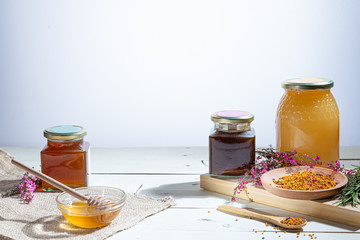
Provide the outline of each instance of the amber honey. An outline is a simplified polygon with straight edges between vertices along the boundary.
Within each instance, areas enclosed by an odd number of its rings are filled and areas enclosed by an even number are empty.
[[[99,208],[86,206],[86,203],[81,201],[75,201],[70,203],[69,203],[60,210],[65,218],[71,223],[79,227],[86,228],[96,228],[105,226],[109,224],[113,221],[122,209],[118,209],[114,211],[110,211],[104,206]]]
[[[210,174],[214,176],[218,175],[239,176],[243,175],[250,170],[252,166],[255,162],[255,134],[253,129],[245,132],[225,133],[218,131],[214,131],[209,137],[210,152],[209,153],[210,157],[210,161],[209,170]]]
[[[44,136],[48,138],[47,144],[41,152],[41,171],[45,174],[68,186],[73,188],[84,187],[88,186],[88,174],[89,164],[88,157],[89,143],[83,140],[83,136],[87,133],[82,127],[70,125],[63,125],[50,128],[44,131]],[[58,190],[46,182],[42,182],[42,189],[46,191]]]
[[[65,192],[59,194],[56,198],[57,207],[68,221],[74,225],[84,228],[96,228],[105,226],[109,224],[118,216],[125,204],[126,200],[126,193],[122,190],[117,188],[100,186],[91,186],[76,189],[77,192],[86,196],[90,198],[97,196],[109,200],[95,205],[89,206],[86,205],[86,202],[80,201],[72,196]]]
[[[250,125],[254,118],[254,116],[247,112],[235,110],[228,110],[214,113],[211,118],[215,125],[209,137],[209,172],[211,176],[241,176],[250,170],[253,164],[255,164],[255,131]]]
[[[319,155],[321,161],[330,163],[339,160],[339,111],[335,99],[330,91],[333,83],[322,79],[301,79],[300,84],[296,85],[296,81],[293,81],[295,87],[283,86],[286,90],[280,102],[277,112],[276,122],[277,144],[277,148],[281,151],[292,151],[296,150],[299,153],[314,156]],[[310,84],[306,85],[309,80]],[[314,82],[318,84],[314,86]]]

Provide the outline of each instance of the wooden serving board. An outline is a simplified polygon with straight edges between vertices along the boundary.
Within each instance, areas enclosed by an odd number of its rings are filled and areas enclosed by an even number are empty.
[[[297,200],[279,197],[268,192],[262,187],[251,184],[247,184],[247,189],[234,197],[256,202],[274,207],[296,212],[320,218],[341,223],[360,228],[360,207],[350,207],[352,206],[341,207],[334,205],[335,200],[330,199],[314,200]],[[209,174],[204,174],[200,176],[200,187],[207,190],[231,196],[233,197],[234,189],[238,184],[237,178],[222,179],[214,177],[210,177]]]

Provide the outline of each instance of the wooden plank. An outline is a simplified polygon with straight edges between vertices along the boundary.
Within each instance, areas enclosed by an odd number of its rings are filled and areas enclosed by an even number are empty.
[[[300,238],[296,238],[298,230],[294,231],[288,230],[287,232],[276,230],[271,227],[267,227],[264,222],[254,219],[245,218],[238,216],[221,212],[214,209],[182,209],[173,207],[145,219],[132,228],[122,232],[108,239],[114,240],[117,239],[172,239],[179,239],[183,240],[198,239],[212,239],[216,240],[221,239],[257,239],[261,240],[263,236],[266,239],[310,239],[309,234],[314,234],[319,239],[327,239],[337,240],[341,239],[352,240],[359,239],[360,235],[359,231],[355,232],[353,229],[337,228],[331,226],[331,222],[326,221],[322,222],[314,221],[309,216],[310,222],[302,229]],[[253,229],[258,230],[256,234]]]
[[[231,239],[262,239],[284,239],[288,240],[311,239],[309,235],[310,233],[319,240],[321,239],[326,240],[359,240],[360,234],[356,233],[332,233],[306,232],[306,237],[302,235],[305,233],[300,234],[301,238],[297,238],[298,234],[288,232],[285,234],[281,232],[265,232],[263,235],[263,232],[238,232],[229,230],[227,231],[215,232],[210,229],[205,231],[193,230],[195,231],[182,231],[177,229],[169,230],[163,230],[163,228],[150,228],[143,231],[139,230],[137,226],[106,239],[111,240],[157,240],[161,239],[182,240],[193,240],[204,239],[208,240]]]
[[[360,160],[360,146],[341,146],[340,149],[340,158],[343,160]]]
[[[248,184],[247,186],[247,190],[236,195],[236,197],[268,205],[274,207],[280,208],[316,217],[346,224],[352,226],[360,228],[360,208],[348,207],[340,207],[333,205],[333,200],[319,200],[315,201],[290,199],[279,197],[268,192],[261,187]],[[233,179],[222,179],[211,177],[208,174],[200,175],[200,187],[207,190],[232,196],[234,192],[234,189],[237,185],[237,181]]]
[[[178,205],[146,219],[130,229],[114,235],[111,239],[160,239],[164,238],[179,239],[209,239],[230,238],[259,239],[263,238],[268,239],[280,239],[284,237],[288,239],[297,239],[295,233],[282,234],[280,238],[274,232],[265,227],[264,223],[253,219],[242,218],[216,211],[217,206],[230,202],[230,197],[214,192],[209,192],[199,188],[199,175],[195,175],[198,169],[185,166],[181,170],[179,175],[157,174],[157,167],[162,164],[162,169],[167,169],[172,173],[174,166],[172,160],[173,154],[182,153],[183,148],[179,151],[170,149],[163,151],[164,155],[153,164],[145,164],[139,166],[140,160],[133,161],[130,157],[128,161],[121,158],[134,154],[133,158],[141,158],[141,155],[150,153],[155,158],[158,150],[160,153],[164,148],[152,151],[146,151],[147,148],[135,148],[133,149],[120,149],[106,153],[102,155],[101,151],[94,155],[92,159],[94,173],[100,166],[104,173],[92,175],[91,185],[105,185],[124,188],[129,192],[135,192],[139,185],[144,184],[140,193],[157,197],[171,195],[175,197]],[[357,228],[300,214],[242,199],[237,202],[242,207],[255,208],[265,212],[280,215],[292,214],[289,216],[306,217],[309,222],[303,233],[310,234],[314,233],[320,239],[336,240],[341,239],[359,239],[360,232]],[[38,168],[40,161],[40,148],[5,147],[8,151],[31,166]],[[208,155],[206,147],[201,147],[192,152],[191,148],[187,150],[192,153],[191,162],[197,163]],[[113,163],[120,160],[122,165],[129,164],[123,168],[124,174],[115,169]],[[264,235],[256,234],[252,231],[253,227],[260,231],[267,230]],[[133,174],[140,168],[144,174]],[[208,172],[207,166],[202,166],[203,172]],[[193,175],[180,175],[184,173],[189,174],[193,172]],[[126,151],[125,156],[120,152]],[[109,170],[112,174],[105,174]],[[96,147],[93,152],[97,151]]]
[[[360,166],[360,160],[340,160],[341,165],[344,165],[344,167],[350,169],[354,168],[354,166]]]
[[[91,157],[93,161],[92,172],[97,173],[140,173],[181,174],[200,174],[208,172],[208,166],[204,165],[200,160],[208,160],[207,153],[203,148],[194,147],[169,147],[169,148],[153,147],[145,148],[132,148],[110,149],[92,149],[92,155]],[[107,164],[104,164],[105,160]]]
[[[90,176],[90,184],[93,186],[108,186],[120,188],[127,192],[135,192],[142,184],[142,186],[138,193],[154,197],[155,198],[162,198],[166,196],[173,196],[177,202],[176,208],[187,208],[216,209],[217,206],[231,203],[231,198],[222,194],[206,191],[200,188],[200,175],[99,175],[95,174]],[[260,209],[265,208],[269,208],[268,206],[245,200],[240,200],[237,202],[240,206],[244,207]]]
[[[146,173],[157,174],[202,174],[208,172],[208,147],[168,147],[164,148],[158,147],[145,147],[141,148],[119,148],[115,149],[105,148],[91,148],[91,173],[98,173],[130,174],[135,173],[142,174]],[[40,169],[40,147],[1,147],[14,156],[20,161],[36,169]],[[342,155],[356,157],[356,153],[360,151],[360,145],[353,147],[342,147]],[[360,165],[360,160],[346,160],[340,161],[347,167],[351,167],[351,164]]]
[[[289,216],[305,218],[309,221],[304,231],[327,232],[352,232],[357,230],[357,228],[326,220],[269,206],[239,198],[235,203],[231,203],[231,197],[221,194],[204,190],[200,188],[200,175],[93,175],[91,178],[91,185],[104,185],[121,188],[128,192],[135,192],[142,183],[143,185],[139,193],[157,198],[161,198],[165,196],[171,196],[175,198],[177,204],[170,210],[179,210],[168,216],[171,219],[162,219],[158,220],[167,226],[172,221],[176,221],[175,226],[186,225],[193,225],[196,223],[184,223],[183,219],[211,219],[208,221],[221,223],[228,222],[234,222],[236,218],[240,218],[241,226],[236,228],[244,231],[255,228],[259,230],[269,230],[263,222],[254,219],[242,218],[238,216],[225,213],[216,210],[219,205],[229,204],[233,204],[238,207],[255,209],[266,214],[272,214],[280,216]],[[195,228],[198,230],[202,228],[206,231],[206,226],[212,227],[202,222]],[[184,226],[184,230],[193,228]],[[180,215],[184,212],[184,216]]]
[[[206,147],[145,147],[141,148],[92,148],[90,157],[91,161],[91,173],[103,173],[126,174],[139,173],[168,174],[200,174],[208,172],[208,165],[204,165],[203,161],[208,161],[208,151]],[[41,148],[37,147],[1,147],[6,151],[7,151],[18,160],[30,166],[40,169],[40,154]]]

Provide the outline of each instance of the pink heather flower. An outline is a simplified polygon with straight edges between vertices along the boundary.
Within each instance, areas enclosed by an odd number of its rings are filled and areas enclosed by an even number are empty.
[[[27,174],[29,173],[25,173],[22,179],[23,180],[18,186],[18,188],[20,192],[20,197],[23,198],[26,203],[30,203],[34,197],[33,193],[36,189],[37,186],[36,185],[37,178],[34,176],[31,177]]]
[[[273,169],[288,166],[308,166],[311,168],[322,165],[327,165],[331,169],[338,172],[341,172],[347,175],[356,174],[355,170],[346,170],[343,164],[342,167],[339,161],[333,161],[330,163],[325,162],[325,164],[320,160],[320,156],[316,154],[316,157],[305,154],[300,155],[296,151],[282,152],[278,152],[270,146],[270,148],[263,149],[257,151],[258,154],[256,164],[252,166],[251,170],[245,174],[248,178],[252,179],[254,185],[262,185],[261,180],[261,175]],[[236,200],[234,197],[236,193],[240,193],[245,188],[248,183],[243,180],[240,177],[238,186],[234,190],[234,195],[232,201]]]

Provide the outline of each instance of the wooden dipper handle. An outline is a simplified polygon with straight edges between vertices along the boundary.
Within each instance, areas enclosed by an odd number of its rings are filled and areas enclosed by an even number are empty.
[[[89,198],[82,194],[65,185],[50,177],[29,167],[24,164],[20,162],[19,162],[13,158],[11,159],[11,163],[24,170],[39,178],[44,181],[61,190],[82,201],[87,202]]]

